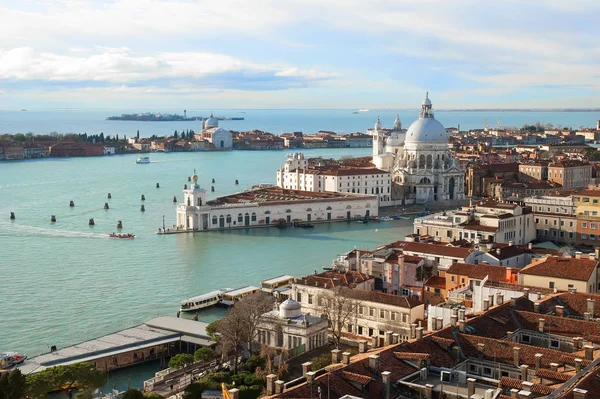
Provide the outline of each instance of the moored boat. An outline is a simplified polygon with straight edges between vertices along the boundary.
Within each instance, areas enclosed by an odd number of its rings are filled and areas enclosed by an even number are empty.
[[[224,288],[226,289],[217,290],[181,301],[180,310],[184,312],[199,310],[205,308],[219,304],[223,298],[223,294],[232,290],[231,288]]]
[[[11,368],[19,365],[23,363],[27,357],[26,355],[21,355],[16,352],[0,352],[0,370],[5,369]]]

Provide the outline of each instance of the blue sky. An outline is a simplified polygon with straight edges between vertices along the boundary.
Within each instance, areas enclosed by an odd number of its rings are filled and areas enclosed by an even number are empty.
[[[215,108],[415,108],[427,90],[438,108],[495,108],[600,107],[600,36],[595,33],[600,0],[541,1],[397,0],[390,1],[322,0],[227,0],[205,1],[180,0],[90,1],[0,0],[0,109],[77,107],[142,109]]]

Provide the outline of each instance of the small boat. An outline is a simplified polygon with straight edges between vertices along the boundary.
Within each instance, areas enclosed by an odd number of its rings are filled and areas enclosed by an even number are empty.
[[[399,220],[408,220],[411,218],[408,216],[397,216]]]
[[[113,233],[109,235],[110,238],[127,239],[131,239],[135,238],[135,234],[125,233],[127,234],[121,234]]]
[[[294,222],[294,227],[307,228],[314,228],[314,225],[309,223],[302,223]]]
[[[144,157],[139,157],[136,159],[136,163],[139,164],[146,164],[150,163],[150,158],[146,156]]]
[[[19,365],[23,363],[27,357],[26,355],[20,355],[16,352],[5,352],[0,354],[0,369],[6,369],[14,367]]]
[[[371,110],[369,109],[359,109],[358,112],[368,112]]]
[[[382,222],[386,222],[394,220],[392,217],[386,216],[384,216],[379,218],[379,220]]]
[[[363,219],[359,220],[356,220],[357,224],[358,223],[364,224],[369,222],[368,221]]]
[[[219,304],[223,298],[223,294],[224,294],[232,290],[231,288],[226,288],[204,294],[181,301],[180,310],[184,312],[193,311]]]

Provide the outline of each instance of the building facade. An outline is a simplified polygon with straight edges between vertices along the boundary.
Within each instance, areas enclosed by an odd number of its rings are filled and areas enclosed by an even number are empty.
[[[576,208],[570,195],[558,194],[553,196],[534,196],[525,198],[524,203],[531,208],[534,214],[536,233],[536,239],[540,241],[551,241],[561,244],[574,244],[577,239],[577,223]]]

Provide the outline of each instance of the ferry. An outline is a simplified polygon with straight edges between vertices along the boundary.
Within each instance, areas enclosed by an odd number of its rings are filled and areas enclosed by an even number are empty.
[[[222,304],[228,306],[233,306],[235,302],[244,297],[260,291],[260,288],[253,286],[248,286],[236,289],[224,293],[221,302]]]
[[[189,311],[193,311],[201,309],[219,304],[223,298],[223,294],[227,292],[232,290],[230,287],[225,289],[219,290],[214,291],[194,297],[188,299],[181,302],[180,311],[186,312]]]
[[[26,360],[27,356],[25,355],[20,355],[16,352],[3,352],[5,353],[0,352],[0,370],[4,369],[8,369],[21,364]]]
[[[138,157],[136,161],[137,164],[146,164],[150,163],[150,158],[146,156],[142,157]]]
[[[290,275],[283,275],[267,280],[261,282],[261,291],[271,294],[278,291],[284,291],[288,290],[295,281],[295,277]]]

